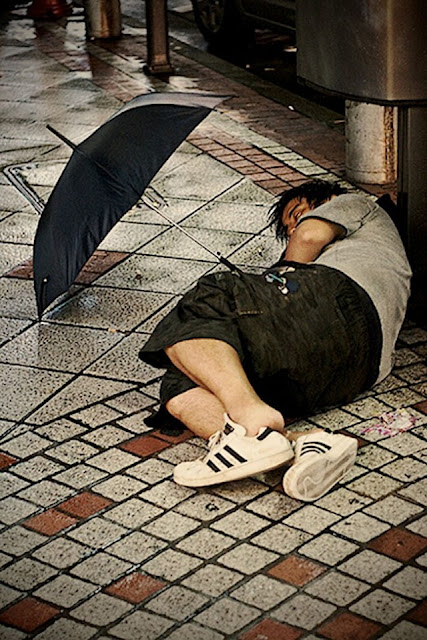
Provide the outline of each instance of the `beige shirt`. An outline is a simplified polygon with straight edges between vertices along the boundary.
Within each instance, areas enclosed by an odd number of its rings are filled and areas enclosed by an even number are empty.
[[[322,264],[343,272],[363,288],[369,295],[378,313],[381,325],[383,341],[378,382],[385,378],[392,369],[395,344],[404,319],[410,291],[411,271],[402,242],[396,228],[387,213],[373,201],[362,195],[356,194],[343,194],[320,206],[303,216],[300,223],[310,217],[327,220],[343,226],[347,232],[344,237],[327,246],[314,263]]]

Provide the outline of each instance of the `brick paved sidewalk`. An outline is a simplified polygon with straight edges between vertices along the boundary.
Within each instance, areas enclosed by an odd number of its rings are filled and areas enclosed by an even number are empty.
[[[355,468],[330,494],[308,506],[283,494],[280,471],[202,491],[177,486],[170,479],[174,463],[200,455],[205,444],[187,432],[177,437],[145,426],[144,419],[157,407],[158,372],[139,361],[136,354],[161,316],[199,276],[217,268],[208,254],[140,204],[127,214],[106,238],[70,292],[37,322],[30,258],[38,216],[35,205],[47,198],[70,154],[45,128],[47,121],[77,143],[133,96],[153,90],[214,91],[233,95],[196,130],[157,175],[155,185],[169,204],[170,215],[234,262],[256,269],[270,264],[280,249],[266,228],[266,212],[275,194],[312,176],[343,180],[343,133],[328,127],[261,95],[229,74],[204,65],[175,39],[172,43],[173,62],[180,71],[168,81],[143,76],[140,69],[146,45],[144,31],[134,22],[125,25],[123,39],[109,43],[85,43],[82,11],[76,8],[68,21],[32,23],[23,6],[3,15],[0,31],[1,44],[0,241],[0,463],[3,469],[0,490],[0,639],[81,640],[88,638],[143,640],[159,638],[208,640],[239,639],[421,640],[424,636],[425,495],[426,355],[427,332],[408,321],[400,335],[395,369],[385,381],[350,405],[311,417],[294,427],[328,426],[331,430],[358,436],[360,450]],[[393,437],[378,430],[379,417],[402,408],[410,418],[411,429]]]

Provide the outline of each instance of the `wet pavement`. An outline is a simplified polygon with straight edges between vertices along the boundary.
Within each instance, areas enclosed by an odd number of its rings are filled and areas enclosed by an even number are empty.
[[[218,268],[211,256],[140,203],[107,236],[72,288],[37,321],[31,266],[32,244],[42,202],[46,200],[71,152],[44,127],[48,122],[77,144],[130,98],[151,91],[214,91],[233,96],[203,122],[164,166],[152,183],[168,203],[168,214],[210,246],[238,264],[257,270],[272,263],[281,250],[266,227],[266,213],[276,194],[313,176],[344,180],[344,140],[341,128],[301,114],[277,88],[270,97],[254,78],[171,37],[171,54],[178,73],[168,80],[144,76],[141,70],[146,50],[145,29],[135,18],[124,20],[124,36],[116,42],[86,42],[82,10],[76,5],[70,19],[35,23],[26,17],[25,4],[2,15],[0,185],[0,462],[3,469],[0,490],[0,640],[49,640],[191,638],[203,640],[242,639],[422,640],[425,611],[425,427],[427,420],[426,331],[408,320],[400,334],[394,371],[385,381],[350,404],[293,424],[293,429],[320,426],[359,437],[360,449],[355,469],[332,491],[314,504],[303,504],[284,495],[279,471],[205,490],[188,489],[172,483],[173,464],[202,454],[204,443],[187,432],[178,436],[150,429],[143,420],[157,408],[159,372],[138,361],[137,352],[159,320],[199,276]],[[395,185],[369,187],[372,195],[395,190]],[[387,427],[384,415],[396,419]]]

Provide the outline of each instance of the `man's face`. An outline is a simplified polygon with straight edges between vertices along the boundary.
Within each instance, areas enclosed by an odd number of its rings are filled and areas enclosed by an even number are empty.
[[[302,215],[312,210],[312,209],[305,198],[297,199],[299,198],[294,198],[285,206],[282,217],[282,222],[285,229],[286,236],[289,238],[295,230],[297,224]]]

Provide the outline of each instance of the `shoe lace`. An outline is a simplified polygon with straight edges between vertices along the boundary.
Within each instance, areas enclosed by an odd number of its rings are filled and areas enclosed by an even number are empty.
[[[209,450],[203,459],[206,459],[210,454],[217,444],[219,444],[221,440],[223,435],[223,431],[222,430],[218,430],[218,431],[214,433],[209,437],[208,442],[208,448]]]

